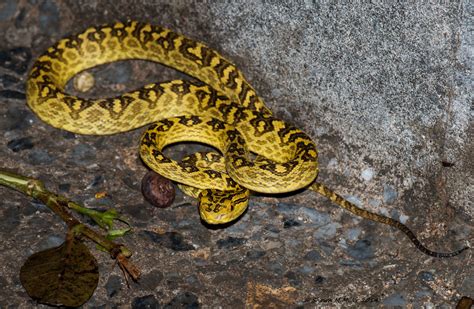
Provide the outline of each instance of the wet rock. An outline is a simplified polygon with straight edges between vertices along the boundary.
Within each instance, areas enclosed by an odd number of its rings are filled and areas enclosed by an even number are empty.
[[[222,239],[217,240],[216,244],[219,249],[228,249],[236,247],[241,245],[245,243],[246,241],[246,239],[245,238],[241,238],[229,236],[228,238]]]
[[[6,0],[1,4],[0,5],[0,21],[5,21],[13,17],[17,9],[17,0]]]
[[[354,258],[358,260],[363,260],[370,259],[374,257],[374,250],[372,246],[371,241],[367,239],[361,239],[363,240],[358,240],[353,246],[349,246],[346,250],[349,255]]]
[[[29,49],[24,47],[18,47],[8,50],[0,51],[0,67],[10,70],[20,75],[26,73],[29,63],[31,59],[31,53]]]
[[[31,139],[31,137],[21,137],[23,138],[19,138],[11,140],[7,143],[7,147],[14,152],[18,152],[24,150],[33,148],[34,145]]]
[[[60,25],[59,21],[60,13],[58,7],[54,1],[43,1],[39,7],[39,23],[41,30],[49,35],[53,35],[56,33],[56,29],[58,29]]]
[[[111,275],[108,280],[105,287],[106,289],[107,295],[110,299],[111,298],[118,294],[122,287],[122,284],[121,277],[120,277],[116,275]]]
[[[1,90],[0,93],[0,98],[11,99],[15,99],[22,100],[26,99],[26,97],[25,93],[14,90]]]
[[[54,160],[54,158],[50,156],[48,152],[46,150],[40,149],[34,149],[29,153],[28,158],[29,162],[34,165],[46,165],[51,164]]]
[[[163,307],[167,309],[178,308],[184,308],[189,309],[200,308],[198,297],[192,293],[188,292],[184,292],[179,294],[174,298],[167,304]]]
[[[170,249],[174,251],[183,251],[194,250],[194,247],[190,244],[186,242],[181,234],[174,232],[168,232],[161,234],[149,231],[143,231],[142,234],[154,242],[160,245]]]
[[[147,296],[138,297],[134,298],[131,305],[132,309],[157,309],[161,308],[159,303],[156,299],[154,295],[145,295]]]

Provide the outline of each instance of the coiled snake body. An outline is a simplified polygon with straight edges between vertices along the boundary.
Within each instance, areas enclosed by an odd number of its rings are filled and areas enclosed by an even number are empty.
[[[140,147],[140,156],[148,166],[160,174],[179,183],[185,192],[199,199],[199,208],[202,219],[212,224],[225,223],[238,218],[247,207],[250,191],[269,193],[284,193],[307,187],[323,195],[344,208],[359,216],[375,221],[394,226],[407,234],[418,249],[431,256],[446,257],[457,255],[466,248],[450,253],[433,252],[424,247],[406,226],[395,220],[360,209],[319,183],[314,182],[318,172],[317,149],[310,137],[297,128],[274,117],[236,66],[205,45],[161,27],[135,22],[128,22],[88,29],[82,33],[59,41],[38,58],[31,70],[27,83],[27,100],[30,107],[42,120],[55,127],[81,134],[107,135],[126,131],[153,123],[142,136]],[[140,89],[126,93],[114,98],[94,99],[85,99],[63,92],[68,80],[81,71],[101,64],[127,59],[143,59],[161,63],[188,74],[202,82],[179,80],[147,85]],[[209,152],[191,155],[178,162],[168,158],[162,153],[162,149],[170,143],[193,141],[208,144],[218,149],[221,153]],[[249,156],[250,152],[257,155],[253,161]]]

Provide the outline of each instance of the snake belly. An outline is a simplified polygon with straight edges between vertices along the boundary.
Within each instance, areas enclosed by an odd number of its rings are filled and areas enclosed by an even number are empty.
[[[316,178],[318,170],[316,145],[304,132],[285,122],[275,118],[238,69],[216,51],[200,43],[162,27],[133,21],[89,28],[82,33],[60,40],[37,59],[30,72],[27,83],[27,101],[30,108],[44,121],[54,127],[81,134],[105,135],[128,131],[148,124],[152,124],[142,137],[140,144],[140,155],[144,162],[158,173],[183,185],[184,192],[200,199],[199,208],[202,219],[211,224],[227,223],[240,216],[247,208],[250,191],[266,193],[284,193],[306,187]],[[163,64],[192,76],[199,81],[176,80],[151,84],[115,97],[95,99],[83,98],[69,94],[64,91],[66,83],[75,75],[84,70],[106,63],[130,59],[149,60]],[[218,149],[220,153],[197,153],[177,162],[165,156],[161,151],[169,144],[189,141],[204,143]],[[249,158],[251,153],[256,154],[256,159]]]

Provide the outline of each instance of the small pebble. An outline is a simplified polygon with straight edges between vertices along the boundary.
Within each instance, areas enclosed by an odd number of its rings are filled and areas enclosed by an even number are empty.
[[[179,294],[174,298],[167,304],[163,307],[168,309],[175,308],[180,308],[193,309],[200,308],[198,297],[192,293],[188,292],[184,292]]]
[[[131,305],[132,309],[156,309],[160,308],[160,305],[154,295],[145,295],[147,296],[138,297],[134,298]]]
[[[173,202],[175,197],[175,189],[171,181],[153,171],[148,171],[145,175],[142,180],[141,190],[144,197],[148,202],[154,206],[158,207],[163,208],[169,207]]]
[[[14,152],[18,152],[24,150],[33,148],[34,145],[32,141],[31,142],[31,137],[21,137],[23,138],[19,138],[11,140],[7,143],[7,147],[13,151]]]
[[[89,72],[85,71],[74,77],[73,82],[74,88],[78,91],[82,92],[86,92],[90,90],[93,86],[94,86],[95,82],[94,76]]]

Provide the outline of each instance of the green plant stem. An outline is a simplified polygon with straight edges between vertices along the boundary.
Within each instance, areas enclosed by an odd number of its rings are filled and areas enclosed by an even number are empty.
[[[84,236],[88,238],[102,247],[110,253],[111,257],[117,260],[121,268],[127,272],[136,281],[140,275],[140,271],[128,259],[131,255],[131,251],[126,247],[110,240],[83,224],[69,213],[68,209],[72,204],[74,208],[83,207],[72,201],[62,196],[46,190],[42,182],[34,178],[30,178],[0,169],[0,184],[30,196],[42,202],[63,220],[71,231]]]

